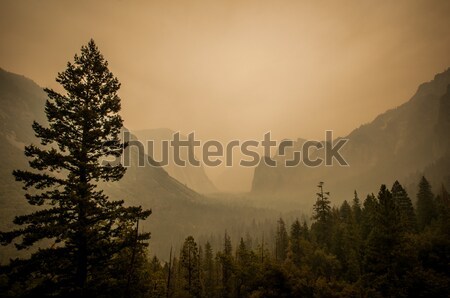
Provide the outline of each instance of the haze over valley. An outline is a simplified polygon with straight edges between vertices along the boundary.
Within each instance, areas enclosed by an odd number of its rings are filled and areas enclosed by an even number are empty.
[[[442,1],[264,1],[75,1],[0,1],[0,262],[0,297],[161,297],[248,298],[282,297],[450,297],[450,137],[450,1]]]

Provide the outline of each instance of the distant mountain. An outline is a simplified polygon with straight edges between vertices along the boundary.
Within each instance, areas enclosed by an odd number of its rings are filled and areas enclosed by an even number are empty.
[[[0,68],[0,151],[1,155],[0,178],[0,213],[2,220],[4,215],[10,215],[12,210],[20,209],[18,208],[24,204],[13,199],[23,195],[20,184],[15,181],[11,170],[26,167],[27,163],[23,152],[25,144],[37,141],[32,132],[31,126],[34,120],[41,122],[45,119],[43,106],[45,101],[46,96],[40,87],[30,80],[22,76],[9,73]]]
[[[126,204],[141,205],[145,208],[152,208],[153,214],[140,226],[143,230],[151,232],[150,251],[166,258],[172,243],[180,243],[188,235],[206,235],[223,232],[230,224],[259,218],[269,213],[238,205],[234,206],[226,205],[216,200],[201,195],[173,178],[162,168],[153,166],[137,167],[138,158],[148,158],[143,152],[139,152],[135,147],[127,149],[130,156],[131,164],[122,180],[112,183],[103,183],[99,185],[112,200],[124,199]],[[0,69],[0,153],[2,163],[0,169],[0,230],[6,230],[13,227],[12,220],[15,215],[27,213],[35,209],[26,202],[21,183],[14,181],[12,174],[13,169],[28,169],[28,163],[23,151],[25,145],[32,143],[38,145],[40,141],[35,138],[31,125],[34,119],[45,126],[47,122],[44,113],[44,107],[46,95],[41,88],[31,80],[19,75]],[[6,248],[0,248],[0,262],[6,261],[9,257],[17,254],[14,248],[10,246]]]
[[[298,200],[309,201],[315,199],[316,184],[320,181],[325,181],[327,190],[331,191],[333,199],[337,202],[352,198],[354,188],[362,195],[372,192],[377,192],[380,184],[384,183],[390,186],[397,179],[407,187],[411,197],[415,199],[416,189],[415,184],[421,175],[425,174],[432,181],[435,188],[443,184],[448,188],[450,184],[450,153],[449,149],[450,117],[450,69],[435,76],[432,81],[421,85],[414,96],[407,102],[396,108],[383,113],[370,123],[361,126],[353,131],[346,137],[349,141],[340,151],[350,166],[345,168],[340,166],[309,168],[303,165],[293,168],[287,168],[281,165],[274,168],[269,167],[262,163],[256,168],[252,186],[252,193],[259,196],[266,195],[284,198],[288,201],[294,197]],[[300,148],[304,140],[295,141],[295,148]],[[286,157],[274,156],[277,160],[284,161]]]
[[[184,167],[175,165],[173,161],[174,152],[173,151],[173,147],[169,146],[169,152],[168,156],[169,164],[163,167],[168,173],[171,176],[188,187],[202,194],[214,193],[218,191],[206,174],[202,165],[196,167],[188,163]],[[143,144],[148,155],[148,141],[153,141],[153,158],[160,161],[162,157],[162,149],[161,145],[163,141],[172,141],[175,131],[165,128],[161,128],[157,129],[150,129],[133,131],[133,133]],[[180,158],[186,162],[188,159],[188,154],[186,148],[182,148],[180,151]],[[180,134],[180,139],[187,140],[186,136]]]

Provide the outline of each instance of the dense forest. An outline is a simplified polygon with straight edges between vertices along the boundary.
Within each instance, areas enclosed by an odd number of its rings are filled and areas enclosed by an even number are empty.
[[[276,237],[263,239],[257,243],[248,235],[242,237],[238,243],[232,243],[226,232],[223,236],[223,247],[214,252],[209,242],[199,245],[192,236],[187,237],[179,253],[173,253],[169,262],[162,262],[156,257],[147,260],[143,253],[134,282],[143,286],[136,288],[133,297],[448,297],[450,282],[449,266],[450,256],[450,228],[449,224],[450,208],[450,196],[443,187],[435,197],[428,182],[424,176],[420,182],[415,209],[409,196],[397,180],[390,190],[383,184],[377,195],[369,194],[362,203],[356,192],[352,202],[345,201],[338,207],[332,207],[326,193],[318,192],[311,225],[295,220],[289,227],[281,217],[276,223]]]
[[[422,176],[414,204],[400,183],[396,181],[390,190],[383,184],[377,195],[370,194],[361,202],[356,191],[352,202],[345,201],[338,207],[332,206],[327,193],[322,191],[324,185],[320,183],[311,223],[295,220],[289,225],[281,218],[273,222],[274,237],[260,237],[246,233],[234,244],[225,230],[220,247],[215,250],[209,241],[199,244],[191,235],[186,238],[179,251],[170,249],[170,260],[162,261],[156,256],[151,257],[145,240],[139,238],[138,226],[123,237],[130,246],[114,256],[107,269],[91,267],[100,275],[91,277],[89,293],[97,297],[447,297],[450,289],[450,273],[448,269],[450,260],[450,195],[443,186],[435,196],[427,179]],[[34,272],[23,273],[13,261],[11,266],[4,267],[1,279],[2,297],[26,297],[57,296],[71,291],[62,283],[45,281],[46,268],[33,268]],[[26,279],[32,277],[41,276],[35,280]]]

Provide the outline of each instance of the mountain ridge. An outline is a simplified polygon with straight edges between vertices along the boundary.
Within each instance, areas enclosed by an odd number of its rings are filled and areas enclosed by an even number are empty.
[[[421,84],[414,95],[406,102],[377,116],[371,122],[363,124],[344,137],[348,142],[340,151],[349,164],[349,168],[337,167],[328,168],[323,166],[315,168],[298,167],[294,169],[281,166],[270,168],[261,163],[255,170],[252,192],[255,195],[267,194],[290,197],[304,197],[309,201],[313,200],[315,196],[314,187],[318,180],[327,182],[337,201],[351,198],[351,193],[347,190],[356,188],[364,194],[372,192],[380,184],[392,184],[396,178],[402,180],[409,186],[410,193],[415,191],[411,176],[416,177],[419,172],[424,174],[426,168],[430,168],[434,162],[448,155],[448,144],[442,141],[447,139],[445,131],[436,129],[439,125],[438,118],[448,119],[450,117],[449,108],[444,114],[442,106],[450,100],[444,100],[450,80],[450,67],[443,72],[435,75],[432,81]],[[450,185],[448,178],[443,173],[440,181],[435,181],[435,185]],[[282,157],[276,157],[283,161]]]

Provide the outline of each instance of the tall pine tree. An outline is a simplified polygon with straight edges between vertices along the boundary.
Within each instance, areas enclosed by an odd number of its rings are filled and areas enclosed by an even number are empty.
[[[190,297],[199,297],[201,294],[200,271],[199,252],[197,244],[192,236],[188,236],[185,241],[182,248],[180,255],[180,269],[184,284],[183,288]]]
[[[375,215],[373,219],[373,228],[367,239],[366,256],[365,262],[367,274],[366,278],[370,276],[372,286],[381,292],[384,297],[394,297],[393,293],[397,292],[396,287],[400,284],[398,274],[397,276],[398,260],[397,255],[399,251],[400,244],[402,240],[402,233],[399,212],[395,205],[392,195],[385,185],[381,185],[378,195],[378,202]]]
[[[391,190],[394,203],[399,212],[402,227],[405,231],[410,232],[414,232],[417,228],[417,224],[416,217],[413,206],[409,197],[406,191],[398,181],[395,181],[393,185]]]
[[[35,122],[32,127],[42,146],[30,145],[25,147],[25,155],[30,158],[29,164],[32,170],[17,170],[13,173],[17,181],[24,182],[24,189],[28,191],[25,197],[29,204],[40,207],[37,211],[27,215],[17,216],[13,222],[21,228],[1,234],[1,244],[8,244],[18,239],[15,243],[18,250],[27,249],[45,238],[50,245],[41,248],[28,259],[12,261],[9,267],[13,272],[29,278],[22,288],[24,292],[44,294],[67,297],[71,295],[82,297],[92,295],[98,278],[107,279],[109,265],[116,255],[124,249],[140,245],[149,238],[149,234],[140,234],[136,237],[125,237],[137,222],[148,217],[152,211],[138,207],[124,207],[124,201],[111,201],[97,186],[98,181],[116,181],[122,178],[126,170],[121,164],[104,166],[99,162],[102,158],[110,156],[119,157],[126,145],[121,143],[119,135],[123,120],[118,113],[121,107],[120,99],[117,93],[120,87],[120,83],[109,70],[107,62],[92,39],[87,45],[81,48],[81,55],[75,55],[73,63],[68,63],[65,71],[58,74],[56,81],[66,90],[65,94],[61,94],[51,89],[44,89],[49,98],[45,105],[48,127]]]
[[[430,224],[432,220],[436,218],[436,208],[433,194],[431,190],[431,186],[425,177],[422,177],[419,186],[419,190],[417,194],[417,218],[419,229],[423,230],[426,226]]]
[[[332,218],[332,214],[331,210],[330,201],[328,197],[330,192],[323,192],[323,182],[320,182],[318,186],[319,190],[320,190],[317,194],[317,198],[313,208],[314,208],[313,218],[315,221],[311,228],[314,232],[316,239],[319,244],[323,244],[329,247],[331,228]]]

